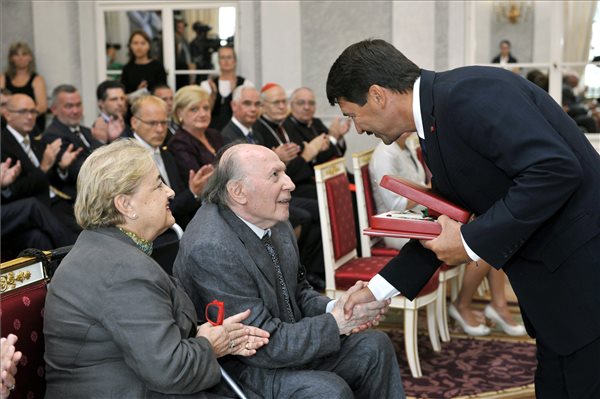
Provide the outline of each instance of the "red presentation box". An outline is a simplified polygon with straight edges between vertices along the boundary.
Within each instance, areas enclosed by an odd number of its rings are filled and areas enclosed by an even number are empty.
[[[379,185],[428,208],[428,216],[418,214],[408,211],[404,212],[390,211],[370,217],[370,228],[364,231],[366,235],[396,237],[401,238],[434,239],[441,233],[441,226],[435,220],[434,216],[443,214],[462,223],[468,223],[471,213],[433,193],[429,188],[405,179],[385,175]]]

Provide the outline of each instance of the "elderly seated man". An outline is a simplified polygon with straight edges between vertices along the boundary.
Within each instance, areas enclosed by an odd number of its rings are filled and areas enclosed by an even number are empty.
[[[370,330],[352,334],[370,324],[376,324],[389,305],[386,301],[374,301],[354,309],[352,318],[346,319],[342,310],[348,294],[334,301],[314,291],[306,281],[304,269],[299,261],[298,248],[288,219],[290,198],[295,186],[285,172],[285,165],[271,149],[251,144],[236,144],[224,151],[204,192],[204,204],[186,229],[174,267],[174,273],[182,283],[198,311],[203,311],[206,304],[216,299],[224,302],[226,316],[249,308],[252,314],[245,322],[270,332],[270,343],[251,358],[228,357],[221,364],[243,384],[249,398],[355,398],[403,398],[404,394],[395,353],[388,337],[382,332]],[[348,293],[358,290],[365,284],[359,281]]]

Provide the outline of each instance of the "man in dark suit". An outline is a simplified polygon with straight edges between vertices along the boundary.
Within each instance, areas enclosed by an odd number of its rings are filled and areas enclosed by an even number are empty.
[[[175,192],[175,196],[171,202],[170,207],[177,223],[184,228],[200,206],[200,196],[205,185],[212,172],[212,165],[205,165],[196,172],[190,171],[187,183],[181,180],[173,155],[166,150],[162,145],[166,136],[168,123],[167,104],[158,97],[146,95],[138,98],[132,105],[132,113],[131,124],[133,131],[132,136],[153,152],[153,156],[162,178]]]
[[[262,144],[262,138],[259,133],[252,130],[252,127],[257,120],[261,105],[260,93],[254,87],[241,85],[234,89],[232,97],[231,106],[233,115],[230,121],[225,125],[221,131],[221,135],[223,138],[224,145],[238,140],[242,140],[251,144]]]
[[[600,177],[600,157],[574,123],[545,91],[517,75],[500,69],[481,67],[467,67],[441,73],[422,70],[391,45],[381,40],[367,40],[348,47],[331,67],[327,83],[327,94],[331,105],[337,103],[345,115],[353,118],[357,131],[375,135],[389,145],[404,132],[417,131],[429,167],[433,175],[432,186],[439,194],[473,212],[478,217],[464,226],[442,215],[438,220],[442,227],[442,234],[432,241],[412,241],[362,290],[347,302],[348,306],[360,301],[391,297],[399,292],[412,299],[442,261],[452,264],[481,259],[506,272],[517,295],[528,332],[537,339],[538,367],[536,374],[536,395],[542,398],[600,398],[600,311]]]
[[[62,191],[68,179],[70,165],[74,162],[82,149],[75,149],[72,144],[68,145],[64,152],[59,156],[61,148],[61,139],[57,138],[49,144],[44,144],[39,137],[31,137],[35,124],[36,111],[34,101],[29,96],[22,94],[14,94],[8,100],[6,116],[8,125],[1,132],[1,144],[2,160],[10,159],[20,162],[22,169],[21,173],[9,189],[2,192],[2,202],[6,203],[29,197],[35,197],[54,210],[56,214],[73,232],[79,232],[80,228],[76,224],[73,216],[72,199]]]
[[[350,120],[342,121],[337,117],[328,129],[320,119],[314,117],[316,109],[316,104],[314,92],[310,88],[302,87],[295,90],[290,97],[291,113],[286,119],[283,124],[285,131],[289,133],[291,140],[300,145],[310,142],[318,136],[325,134],[329,141],[329,145],[323,147],[316,157],[312,161],[313,164],[319,164],[344,155],[346,150],[346,146],[343,136],[348,132],[350,125]]]
[[[204,204],[190,224],[184,234],[174,268],[175,273],[199,311],[215,298],[224,302],[227,316],[249,308],[252,316],[245,321],[250,325],[259,326],[270,333],[270,342],[253,356],[242,361],[233,356],[222,365],[242,382],[249,398],[354,398],[404,398],[397,361],[388,337],[381,332],[371,330],[347,336],[352,329],[370,320],[375,320],[387,306],[387,301],[374,301],[355,309],[352,318],[346,319],[342,310],[348,294],[335,301],[319,294],[307,284],[292,230],[288,222],[289,204],[294,185],[285,172],[285,166],[271,150],[256,145],[240,144],[227,149],[220,159],[217,168],[204,193]],[[360,281],[349,293],[362,286]]]
[[[83,108],[80,94],[74,86],[67,84],[63,84],[56,87],[52,93],[51,110],[54,115],[53,121],[44,132],[42,136],[42,142],[48,144],[59,138],[62,143],[58,158],[62,155],[70,145],[76,150],[81,149],[79,156],[72,162],[68,170],[68,177],[63,186],[63,191],[73,198],[76,198],[76,187],[77,177],[82,164],[93,151],[103,145],[103,144],[93,137],[90,129],[80,124],[83,117]]]

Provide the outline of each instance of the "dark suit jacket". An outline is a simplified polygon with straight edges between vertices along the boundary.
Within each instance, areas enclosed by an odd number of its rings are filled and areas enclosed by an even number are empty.
[[[11,133],[5,126],[1,133],[1,157],[3,161],[10,157],[14,164],[18,159],[21,163],[22,171],[15,182],[9,188],[10,196],[2,195],[2,202],[9,202],[23,198],[30,197],[35,197],[47,205],[49,205],[49,186],[51,183],[61,185],[60,179],[56,173],[55,168],[51,168],[48,173],[44,173],[40,168],[35,166]],[[31,147],[40,162],[42,159],[45,146],[38,137],[30,137]]]
[[[314,291],[307,282],[300,264],[297,244],[290,223],[279,223],[271,228],[273,244],[279,256],[282,272],[287,285],[296,322],[292,324],[287,321],[285,303],[281,297],[273,263],[261,241],[254,232],[229,209],[212,204],[204,204],[188,226],[181,241],[179,252],[174,265],[174,273],[190,296],[198,312],[203,312],[205,305],[215,299],[225,302],[225,318],[250,308],[251,314],[244,323],[262,328],[271,334],[269,344],[258,350],[255,356],[229,359],[224,365],[243,382],[247,379],[260,380],[264,387],[264,392],[256,393],[260,397],[269,398],[272,391],[273,377],[278,369],[300,368],[309,362],[337,352],[340,348],[339,330],[334,318],[324,312],[330,299]]]
[[[180,177],[183,181],[187,181],[189,174],[189,170],[197,170],[204,165],[213,163],[215,159],[214,155],[206,149],[204,145],[197,139],[181,127],[169,142],[168,149],[173,155],[177,164]],[[223,146],[223,141],[219,131],[208,128],[205,133],[207,139],[216,152]]]
[[[78,156],[69,167],[67,180],[61,189],[73,198],[76,196],[76,182],[79,171],[83,163],[92,152],[103,145],[100,141],[94,139],[90,129],[80,125],[80,130],[91,147],[89,148],[85,145],[78,135],[72,132],[67,125],[63,125],[55,116],[52,122],[44,132],[42,136],[42,142],[48,144],[60,137],[62,143],[61,150],[57,156],[57,160],[61,158],[68,145],[73,143],[74,149],[83,148],[82,152]]]
[[[223,142],[225,145],[235,141],[241,140],[247,142],[247,138],[238,126],[231,120],[224,127],[221,131],[221,135],[223,139]],[[253,130],[252,133],[255,144],[262,144],[263,141],[260,133]]]
[[[314,173],[311,166],[299,155],[287,164],[286,174],[290,177],[296,186],[304,184],[315,185],[314,178]],[[261,135],[262,141],[262,145],[270,149],[277,147],[281,144],[274,136],[272,132],[261,121],[263,121],[274,129],[276,125],[266,119],[261,117],[254,125],[252,131]],[[295,190],[297,194],[300,190]],[[290,142],[292,142],[291,137],[290,138]]]
[[[191,301],[175,280],[167,275],[158,264],[136,247],[132,240],[114,227],[83,231],[72,249],[55,273],[46,298],[44,324],[47,398],[116,398],[167,397],[174,395],[195,394],[218,383],[220,379],[220,370],[210,343],[203,337],[195,338],[197,316]]]
[[[324,133],[328,134],[328,129],[319,118],[314,118],[311,126],[310,127],[306,124],[298,120],[291,114],[285,120],[283,125],[291,140],[296,143],[303,146],[303,142],[309,142],[318,135]],[[320,152],[314,161],[314,164],[318,164],[326,162],[335,158],[341,157],[345,154],[346,146],[339,143],[335,144],[331,144],[328,150]]]
[[[508,64],[509,63],[516,63],[518,62],[516,58],[511,55],[513,54],[509,54]],[[500,60],[501,56],[499,53],[497,56],[492,59],[492,63],[500,63]]]
[[[478,219],[461,227],[462,235],[471,249],[489,263],[506,272],[517,295],[530,332],[559,354],[569,354],[600,336],[600,204],[600,156],[575,124],[547,93],[535,85],[511,72],[495,68],[467,67],[441,73],[422,70],[420,86],[420,104],[425,135],[424,148],[428,165],[433,174],[433,187],[446,198],[474,212]],[[412,298],[426,282],[439,263],[432,252],[426,250],[417,242],[410,242],[397,257],[380,273],[404,294]]]

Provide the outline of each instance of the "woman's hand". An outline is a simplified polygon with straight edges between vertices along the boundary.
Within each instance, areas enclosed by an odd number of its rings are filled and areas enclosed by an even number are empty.
[[[224,320],[223,325],[219,326],[213,326],[209,323],[205,323],[198,327],[197,332],[197,336],[202,336],[209,340],[217,358],[231,354],[235,355],[248,356],[254,355],[259,348],[268,343],[269,333],[259,328],[245,325],[240,322],[244,320],[250,315],[250,309],[243,312],[232,316]]]

